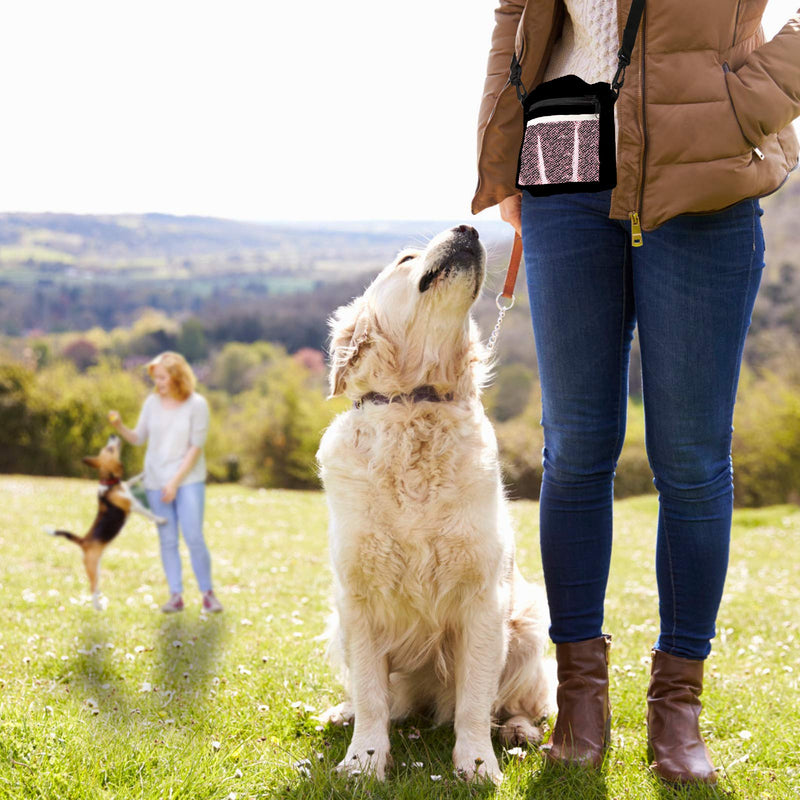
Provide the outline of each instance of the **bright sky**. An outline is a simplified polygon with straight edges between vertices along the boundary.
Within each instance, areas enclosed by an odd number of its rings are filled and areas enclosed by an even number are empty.
[[[20,0],[4,3],[0,19],[0,106],[0,211],[56,211],[86,213],[147,212],[208,215],[257,220],[467,219],[475,182],[475,130],[496,0],[221,0]],[[771,36],[797,7],[799,0],[770,0],[764,26]]]

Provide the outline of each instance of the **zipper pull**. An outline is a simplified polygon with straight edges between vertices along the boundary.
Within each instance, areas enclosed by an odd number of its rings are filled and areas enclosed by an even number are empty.
[[[639,216],[637,212],[631,212],[630,215],[631,226],[632,246],[635,247],[639,247],[643,245],[643,237],[640,225]]]
[[[765,157],[763,153],[758,147],[754,146],[753,151],[755,154],[761,161],[765,160]]]

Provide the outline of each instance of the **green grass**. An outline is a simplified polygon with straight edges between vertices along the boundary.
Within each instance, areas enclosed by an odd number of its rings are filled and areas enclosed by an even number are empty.
[[[168,618],[157,611],[166,594],[154,529],[135,517],[104,557],[102,586],[109,606],[98,614],[91,607],[77,547],[40,533],[45,523],[85,530],[94,512],[94,484],[87,481],[0,477],[0,798],[223,800],[227,798],[472,798],[667,798],[682,796],[660,788],[648,772],[645,752],[644,705],[649,649],[656,632],[656,599],[652,571],[656,500],[644,497],[617,503],[615,551],[607,608],[607,629],[616,636],[612,655],[613,749],[601,774],[543,772],[540,754],[531,750],[520,759],[497,748],[506,776],[501,789],[461,783],[451,773],[452,728],[433,729],[425,719],[415,719],[391,731],[395,765],[384,785],[366,779],[347,783],[332,771],[346,750],[349,730],[318,730],[314,714],[340,699],[340,689],[325,660],[320,640],[328,608],[329,586],[325,503],[321,494],[210,487],[206,525],[219,595],[227,610],[209,619],[199,614],[199,597],[185,556],[188,609]],[[714,651],[709,662],[702,727],[721,774],[721,794],[738,798],[796,798],[800,793],[800,714],[796,702],[800,669],[799,603],[800,511],[793,506],[736,513],[730,573]],[[535,503],[515,503],[520,562],[527,576],[539,575]],[[710,796],[699,790],[685,797]]]

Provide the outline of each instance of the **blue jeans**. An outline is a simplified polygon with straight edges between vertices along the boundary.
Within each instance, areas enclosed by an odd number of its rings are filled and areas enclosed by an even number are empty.
[[[203,536],[203,522],[205,491],[205,484],[201,481],[180,486],[174,500],[165,504],[161,499],[161,490],[147,490],[147,499],[153,513],[168,520],[165,524],[158,526],[162,562],[171,594],[181,594],[183,590],[181,561],[179,551],[179,526],[189,550],[192,567],[201,592],[212,590],[210,555]]]
[[[522,221],[526,270],[542,392],[543,458],[544,470],[540,501],[540,532],[544,574],[551,614],[551,638],[557,643],[582,641],[601,635],[612,542],[613,477],[625,434],[630,346],[635,326],[639,333],[647,452],[659,498],[655,573],[659,596],[660,632],[655,648],[683,658],[703,659],[709,654],[727,569],[733,496],[731,446],[732,418],[744,342],[761,276],[764,248],[758,201],[747,200],[716,214],[677,217],[644,236],[644,246],[632,249],[629,221],[609,220],[610,192],[536,198],[523,194]]]

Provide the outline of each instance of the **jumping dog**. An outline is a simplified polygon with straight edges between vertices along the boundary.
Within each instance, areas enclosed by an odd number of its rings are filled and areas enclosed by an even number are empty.
[[[129,489],[143,478],[141,474],[127,481],[122,481],[123,469],[120,457],[120,439],[115,435],[111,435],[106,444],[97,456],[87,456],[82,459],[85,464],[98,470],[100,482],[98,489],[98,511],[93,523],[87,534],[81,537],[68,531],[45,528],[46,533],[56,536],[63,536],[81,547],[92,594],[92,601],[95,608],[100,610],[99,595],[99,563],[105,547],[119,534],[130,512],[137,512],[156,524],[163,524],[167,521],[155,515],[140,502]]]

